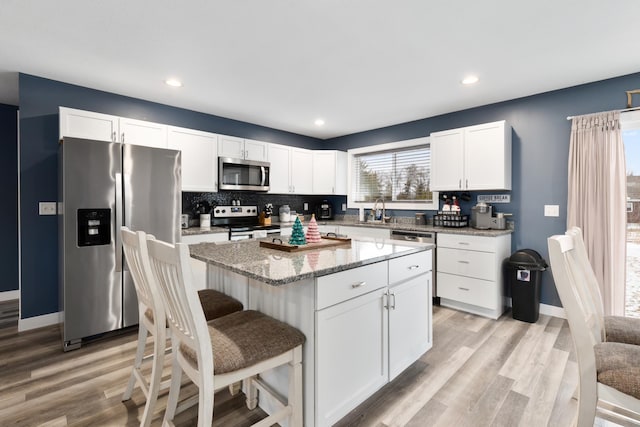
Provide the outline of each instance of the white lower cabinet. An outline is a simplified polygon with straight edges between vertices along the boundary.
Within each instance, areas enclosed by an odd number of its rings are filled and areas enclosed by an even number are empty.
[[[316,426],[331,426],[388,382],[392,380],[432,346],[431,317],[431,252],[421,252],[414,254],[318,278],[316,286]]]
[[[461,235],[438,233],[437,275],[438,295],[441,299],[441,305],[496,319],[501,316],[505,309],[504,282],[502,270],[502,264],[505,258],[509,257],[511,249],[511,234],[493,237]]]
[[[317,418],[316,426],[331,426],[377,390],[388,381],[387,354],[388,341],[387,334],[387,312],[382,303],[387,288],[382,288],[317,312],[316,364],[317,374],[316,380]]]
[[[385,228],[360,227],[354,226],[344,226],[340,225],[339,230],[340,234],[343,234],[349,237],[359,237],[382,238],[386,239],[390,238],[390,230]]]
[[[207,267],[205,262],[198,260],[194,258],[190,258],[193,283],[197,290],[205,289],[207,286]],[[222,232],[220,233],[215,233],[181,236],[181,243],[192,244],[207,242],[221,242],[228,241],[228,232]]]

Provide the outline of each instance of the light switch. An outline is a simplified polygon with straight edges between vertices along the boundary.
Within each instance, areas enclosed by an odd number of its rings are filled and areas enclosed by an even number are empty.
[[[57,203],[55,202],[39,202],[39,215],[56,215],[57,213]]]
[[[559,217],[559,205],[544,205],[544,216],[551,217]]]

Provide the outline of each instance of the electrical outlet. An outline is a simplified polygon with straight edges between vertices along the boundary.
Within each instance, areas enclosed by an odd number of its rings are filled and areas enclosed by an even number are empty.
[[[307,212],[309,210],[309,206],[307,202],[304,202],[303,205],[303,211]]]
[[[39,215],[56,215],[57,213],[57,203],[55,202],[39,202]]]
[[[544,205],[544,216],[551,217],[559,217],[559,205]]]
[[[347,206],[346,203],[342,203],[342,211],[346,211],[347,210]]]

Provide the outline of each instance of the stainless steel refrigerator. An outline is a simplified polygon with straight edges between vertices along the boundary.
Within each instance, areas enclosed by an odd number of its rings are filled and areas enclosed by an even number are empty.
[[[59,224],[61,308],[64,312],[63,347],[65,351],[79,348],[83,339],[138,324],[137,299],[132,279],[123,256],[120,228],[123,224],[133,230],[142,230],[164,241],[177,242],[180,237],[181,191],[181,155],[179,151],[127,144],[72,138],[64,138],[60,145],[59,158]]]

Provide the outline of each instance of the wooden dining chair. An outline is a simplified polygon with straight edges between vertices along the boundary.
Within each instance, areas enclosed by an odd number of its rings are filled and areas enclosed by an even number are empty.
[[[572,235],[559,235],[548,238],[548,243],[550,262],[555,284],[567,317],[575,348],[579,374],[579,393],[577,423],[578,427],[593,426],[597,408],[610,416],[629,422],[640,423],[640,347],[632,344],[602,341],[601,326],[591,297],[585,283],[587,274],[578,259]]]
[[[253,410],[258,402],[258,392],[269,394],[280,404],[278,410],[254,425],[266,426],[287,419],[292,427],[302,426],[302,347],[305,337],[299,330],[259,312],[251,310],[234,313],[207,323],[199,306],[196,292],[190,283],[189,254],[187,246],[183,244],[172,245],[158,240],[148,239],[147,243],[152,269],[160,289],[171,333],[172,346],[174,354],[170,391],[163,425],[173,425],[180,389],[182,371],[198,388],[198,426],[209,427],[213,421],[214,391],[244,379],[248,407]],[[283,402],[280,397],[261,381],[259,374],[282,365],[288,366],[289,384],[287,402]]]
[[[576,261],[584,273],[584,282],[587,294],[592,300],[592,305],[600,325],[602,341],[617,342],[640,345],[640,318],[635,318],[620,316],[605,316],[599,284],[590,262],[584,241],[582,230],[578,227],[570,227],[565,234],[573,237],[574,250]]]
[[[139,320],[137,349],[131,374],[122,398],[123,402],[130,399],[134,388],[137,382],[145,396],[146,401],[140,425],[145,427],[150,425],[153,410],[160,390],[170,387],[170,381],[161,382],[165,352],[171,348],[166,346],[166,340],[168,336],[164,305],[150,267],[147,249],[145,233],[141,232],[136,233],[125,227],[121,227],[121,234],[125,258],[134,283],[138,301]],[[215,290],[206,289],[199,291],[199,300],[208,320],[220,317],[243,309],[242,303]],[[152,354],[144,355],[148,336],[154,337]],[[151,373],[149,379],[142,373],[142,366],[147,362],[151,362]]]

